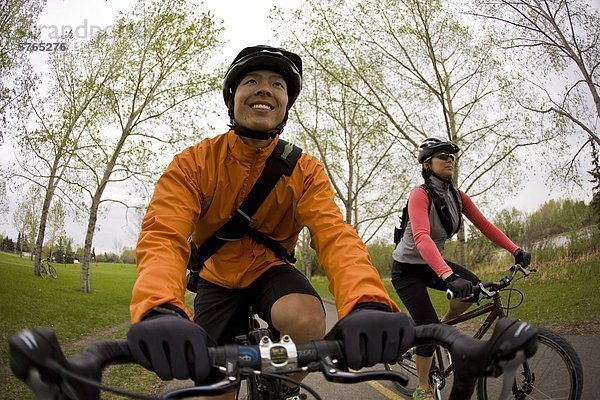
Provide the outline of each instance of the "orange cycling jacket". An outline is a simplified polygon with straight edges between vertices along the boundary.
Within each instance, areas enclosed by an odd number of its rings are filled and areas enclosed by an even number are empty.
[[[279,138],[275,138],[269,146],[257,149],[247,145],[234,132],[230,132],[206,139],[176,155],[156,184],[155,191],[143,221],[136,249],[136,257],[138,276],[134,286],[130,308],[132,322],[139,322],[152,308],[168,302],[184,310],[191,316],[184,303],[186,284],[186,267],[190,255],[189,236],[198,246],[226,222],[240,205],[260,175],[267,159]],[[397,307],[389,297],[376,270],[371,263],[367,249],[353,228],[344,222],[329,180],[317,158],[303,153],[290,176],[282,176],[274,188],[253,216],[250,226],[279,242],[289,251],[293,249],[303,226],[307,226],[311,234],[311,245],[315,250],[330,282],[329,288],[335,298],[339,319],[349,313],[356,304],[366,302],[383,303],[398,312]],[[245,288],[271,266],[283,264],[272,251],[245,235],[242,239],[227,243],[207,261],[201,272],[202,278],[226,288]]]

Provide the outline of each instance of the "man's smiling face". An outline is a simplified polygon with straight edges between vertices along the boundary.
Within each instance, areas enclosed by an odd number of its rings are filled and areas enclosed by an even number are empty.
[[[267,70],[257,70],[245,74],[236,88],[234,100],[234,115],[235,119],[240,126],[249,130],[264,132],[269,132],[275,129],[283,120],[286,114],[288,101],[287,85],[285,79],[279,74],[275,72]]]

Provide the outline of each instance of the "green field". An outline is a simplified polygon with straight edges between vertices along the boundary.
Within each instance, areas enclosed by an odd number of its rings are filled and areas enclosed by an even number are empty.
[[[0,327],[0,388],[3,399],[16,399],[33,398],[17,379],[13,378],[8,366],[8,337],[23,328],[38,326],[47,326],[55,331],[60,341],[65,347],[67,355],[80,351],[86,338],[124,338],[128,329],[129,305],[131,291],[136,275],[134,266],[122,264],[92,264],[90,274],[92,294],[80,293],[80,266],[55,264],[59,279],[45,279],[34,277],[31,260],[4,253],[0,253],[0,298],[1,310]],[[527,320],[537,325],[577,324],[600,320],[600,297],[594,295],[600,275],[600,261],[596,260],[577,264],[563,265],[560,270],[545,270],[542,266],[539,273],[515,284],[526,296],[525,304],[510,312],[512,316]],[[157,382],[157,378],[152,374],[138,367],[116,367],[107,374],[107,382],[144,392]],[[327,280],[322,277],[314,277],[313,284],[324,298],[331,299]],[[447,303],[442,292],[431,292],[437,309],[442,313]],[[383,279],[394,301],[399,301],[388,279]],[[500,278],[498,276],[483,276],[483,280]]]
[[[600,321],[600,297],[595,295],[600,279],[600,260],[592,260],[579,263],[574,263],[561,266],[560,270],[552,269],[547,269],[543,266],[537,266],[538,272],[532,274],[527,278],[513,281],[513,287],[521,291],[525,299],[523,303],[516,308],[509,311],[509,316],[526,320],[537,325],[576,325]],[[447,309],[447,302],[444,292],[429,290],[430,296],[438,314],[443,315]],[[327,289],[328,283],[325,277],[314,277],[313,284],[324,298],[331,300],[332,296]],[[393,288],[389,278],[383,278],[385,286],[393,300],[403,308],[401,303]],[[514,291],[509,304],[507,295],[503,296],[504,305],[514,307],[518,304],[522,296]],[[506,274],[505,270],[492,275],[487,274],[479,276],[482,281],[488,281],[497,280]]]
[[[39,326],[48,327],[55,331],[60,342],[65,345],[67,355],[80,351],[83,347],[81,339],[116,325],[118,328],[110,330],[110,338],[124,338],[128,328],[130,293],[136,276],[135,266],[120,264],[92,264],[90,278],[93,294],[83,294],[80,290],[81,265],[73,264],[69,265],[53,264],[57,270],[58,279],[34,277],[31,260],[0,252],[0,299],[1,303],[0,334],[0,389],[3,399],[22,399],[33,398],[26,387],[13,377],[8,365],[8,337],[24,328]],[[132,389],[143,391],[157,381],[155,375],[133,366],[120,367],[111,371],[107,376],[107,382],[133,382]]]

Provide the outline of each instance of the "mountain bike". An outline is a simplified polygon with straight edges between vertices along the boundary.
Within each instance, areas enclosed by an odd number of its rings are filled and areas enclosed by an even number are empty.
[[[53,278],[57,278],[57,273],[55,267],[49,262],[49,258],[48,258],[44,260],[43,259],[40,265],[40,276],[43,278],[47,278],[49,275]]]
[[[577,400],[581,398],[583,386],[583,371],[580,359],[573,347],[564,338],[550,330],[539,327],[538,340],[538,350],[535,356],[522,364],[511,388],[511,399],[554,399]],[[479,283],[476,289],[480,294],[479,306],[457,317],[443,322],[449,325],[455,325],[487,314],[486,318],[474,335],[475,339],[481,339],[496,320],[500,321],[507,316],[510,311],[524,302],[524,293],[510,285],[518,274],[522,279],[528,276],[536,269],[528,269],[516,264],[511,267],[506,275],[496,282]],[[442,399],[442,391],[454,372],[453,359],[443,348],[437,347],[434,353],[433,363],[429,375],[429,382],[436,399]],[[415,359],[416,354],[413,348],[398,359],[397,363],[392,365],[386,364],[386,369],[399,371],[405,373],[409,379],[408,385],[394,385],[396,390],[402,395],[411,396],[418,383]],[[482,377],[477,383],[477,398],[483,400],[496,398],[501,389],[500,383],[492,377]],[[501,291],[508,291],[508,304],[503,306]],[[510,306],[511,299],[517,295],[521,296],[516,305]],[[480,303],[489,299],[484,305]],[[452,297],[450,292],[447,297]]]
[[[343,383],[355,383],[373,380],[388,380],[402,384],[408,382],[402,373],[386,370],[358,372],[350,372],[346,367],[341,343],[336,340],[321,340],[297,345],[285,334],[279,342],[273,342],[265,335],[257,345],[228,345],[209,348],[210,364],[221,373],[217,381],[172,390],[163,394],[161,398],[181,398],[193,396],[209,396],[238,391],[242,379],[259,375],[269,379],[285,380],[300,385],[316,399],[320,400],[318,393],[306,384],[295,381],[287,375],[294,373],[321,371],[328,381]],[[144,399],[154,398],[147,395],[130,392],[101,384],[102,371],[110,365],[135,362],[132,358],[126,341],[99,341],[93,343],[76,356],[66,359],[54,333],[46,328],[35,328],[22,331],[9,339],[10,367],[15,376],[24,381],[39,399],[99,399],[102,390],[133,398]],[[534,354],[537,348],[537,329],[523,322],[508,318],[498,322],[490,339],[486,341],[475,339],[448,325],[436,324],[416,327],[414,344],[436,343],[446,347],[457,362],[451,396],[453,400],[469,399],[474,390],[477,379],[483,375],[498,376],[504,372],[510,387],[515,368]]]

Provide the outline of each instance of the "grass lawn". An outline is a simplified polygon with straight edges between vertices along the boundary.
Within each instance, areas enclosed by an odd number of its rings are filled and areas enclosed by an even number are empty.
[[[83,294],[80,290],[81,269],[79,264],[66,265],[54,264],[58,274],[58,279],[34,277],[33,272],[33,263],[28,259],[0,252],[0,294],[1,313],[0,324],[0,391],[3,399],[15,399],[34,398],[22,383],[12,376],[9,366],[7,338],[21,329],[38,326],[45,326],[54,330],[61,344],[66,344],[69,350],[67,354],[80,351],[81,347],[75,340],[115,325],[125,323],[121,329],[113,332],[114,338],[124,338],[127,332],[131,291],[136,275],[135,266],[120,264],[92,264],[90,274],[91,294]],[[147,373],[139,367],[116,367],[107,377],[107,381],[115,383],[131,381],[136,383],[137,390],[144,390],[157,380],[153,374]]]
[[[7,338],[21,329],[38,326],[47,326],[55,331],[60,342],[67,347],[67,355],[80,351],[83,345],[80,339],[116,326],[120,328],[110,330],[110,337],[104,337],[102,333],[98,339],[124,338],[128,329],[129,307],[131,291],[136,275],[134,266],[122,264],[92,264],[90,277],[93,294],[80,293],[80,265],[67,265],[55,264],[59,279],[45,279],[34,277],[31,260],[0,252],[0,304],[1,309],[0,328],[0,391],[2,399],[22,399],[33,398],[27,388],[11,375],[9,368]],[[600,297],[595,296],[600,275],[600,259],[583,263],[563,265],[560,270],[539,268],[540,272],[514,284],[526,295],[526,302],[509,314],[538,325],[577,324],[584,322],[600,320]],[[107,383],[137,391],[145,392],[159,381],[157,377],[139,367],[129,366],[120,366],[112,369],[105,375]],[[312,283],[323,298],[333,299],[328,290],[328,281],[323,277],[313,277]],[[432,291],[431,296],[439,313],[443,313],[448,305],[442,292]],[[383,278],[385,285],[393,300],[401,304],[388,279]],[[504,274],[500,273],[495,276],[482,276],[483,280],[497,279]],[[186,302],[191,309],[193,296],[189,293]],[[113,398],[107,395],[102,398]]]
[[[575,325],[583,323],[600,321],[600,297],[595,294],[598,289],[598,282],[600,282],[600,260],[593,260],[580,263],[574,263],[563,265],[560,270],[552,269],[547,269],[543,266],[536,266],[539,272],[531,274],[528,278],[513,281],[513,287],[520,290],[524,295],[525,301],[516,308],[509,311],[509,316],[522,319],[539,326],[548,325]],[[443,315],[447,310],[448,303],[443,292],[430,290],[430,296],[439,315]],[[326,278],[317,276],[312,279],[313,284],[322,297],[329,300],[334,299],[328,290],[328,282]],[[393,288],[389,278],[383,278],[384,285],[391,297],[402,309],[404,308]],[[504,270],[494,275],[484,275],[479,277],[484,281],[497,280],[506,274]],[[515,306],[520,302],[521,296],[513,291],[512,299],[510,304],[511,308]],[[505,306],[509,306],[508,299],[508,292],[504,292],[503,301]]]

